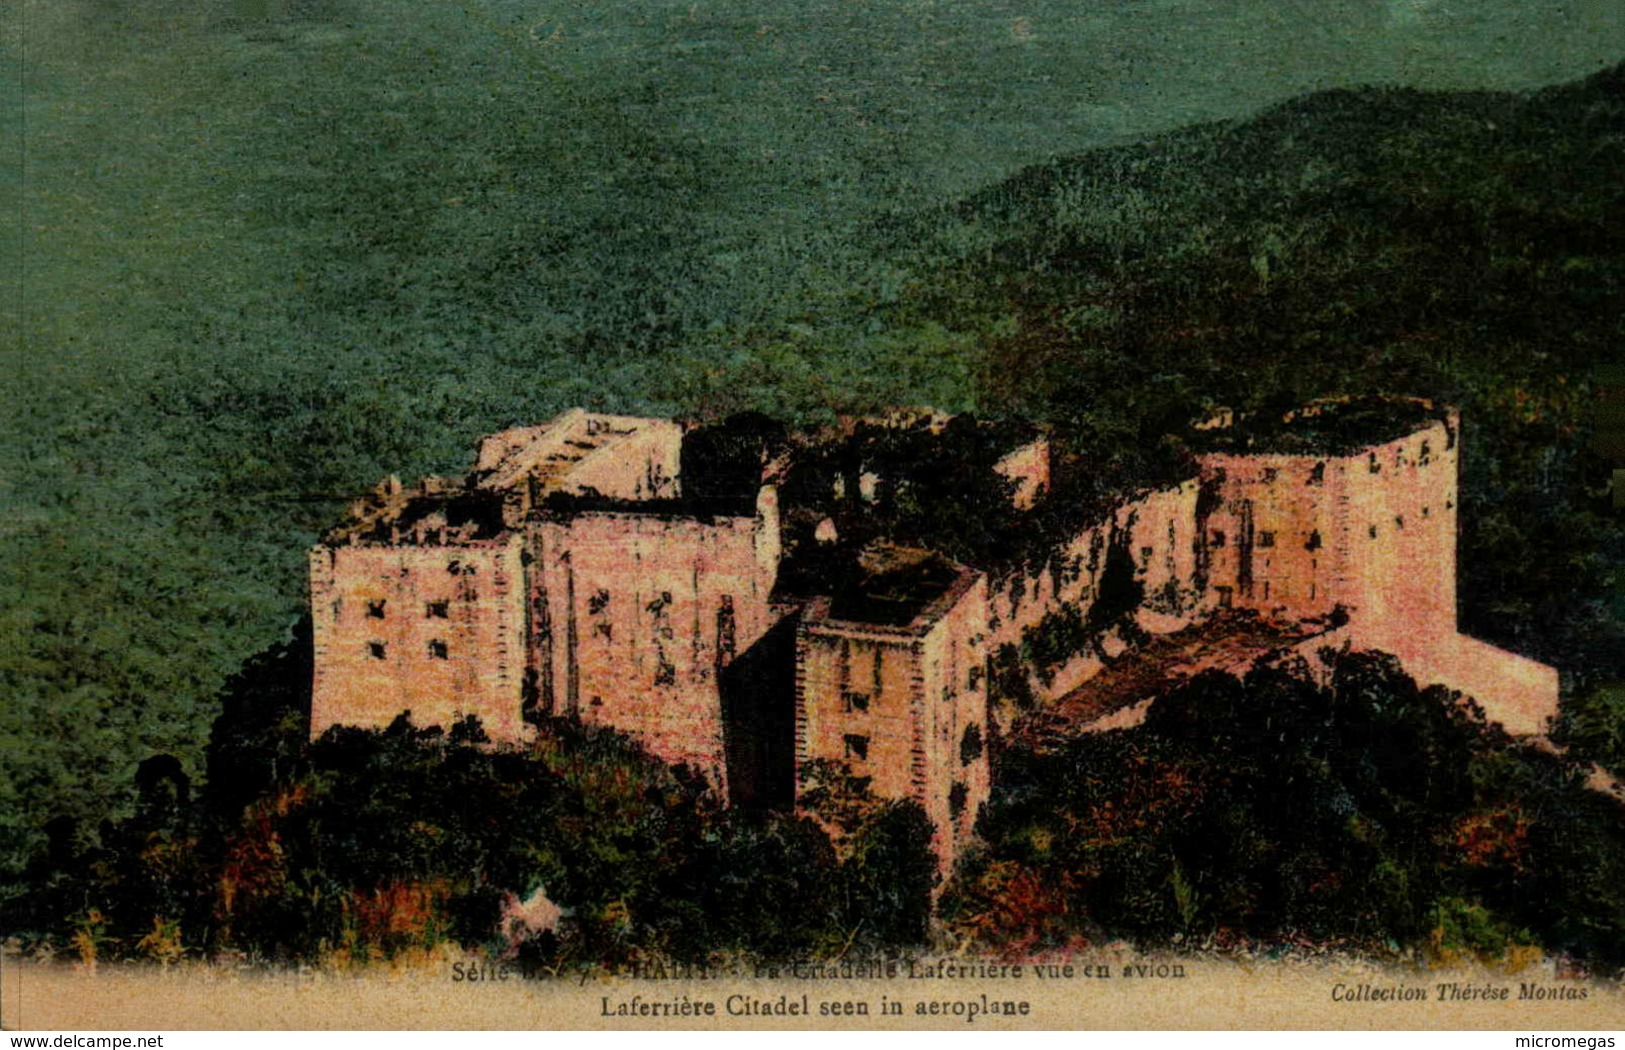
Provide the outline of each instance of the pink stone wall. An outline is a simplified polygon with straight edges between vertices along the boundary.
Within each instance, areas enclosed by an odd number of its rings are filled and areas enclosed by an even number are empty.
[[[1456,635],[1436,641],[1428,651],[1402,658],[1407,671],[1422,685],[1439,683],[1477,699],[1487,716],[1514,735],[1546,734],[1558,713],[1559,677],[1555,669],[1465,635]]]
[[[1343,571],[1347,578],[1345,603],[1358,611],[1354,621],[1359,644],[1392,652],[1406,660],[1456,635],[1456,573],[1458,448],[1455,438],[1459,430],[1453,418],[1449,427],[1442,422],[1344,461],[1347,497],[1340,508],[1344,518]]]
[[[1126,534],[1127,544],[1136,568],[1136,579],[1144,589],[1143,607],[1185,623],[1203,609],[1206,596],[1200,585],[1197,522],[1199,483],[1193,479],[1177,486],[1152,491],[1126,503],[1115,512],[1118,531]]]
[[[1354,647],[1391,652],[1422,685],[1440,683],[1475,697],[1492,718],[1514,734],[1541,733],[1557,710],[1559,686],[1556,670],[1458,633],[1456,602],[1459,448],[1459,417],[1454,414],[1398,439],[1343,457],[1264,455],[1212,455],[1202,458],[1202,476],[1217,487],[1218,504],[1206,522],[1211,585],[1221,606],[1228,602],[1285,618],[1323,617],[1339,604],[1350,614],[1345,636]]]
[[[776,573],[776,519],[724,517],[710,519],[634,513],[586,513],[537,526],[532,543],[533,666],[541,709],[630,732],[663,760],[697,766],[720,791],[726,783],[719,671],[764,634],[775,618],[768,603]]]
[[[1202,458],[1202,476],[1217,487],[1218,502],[1203,524],[1212,603],[1220,607],[1249,608],[1289,617],[1317,617],[1329,614],[1338,602],[1349,600],[1349,586],[1344,563],[1347,542],[1336,512],[1346,501],[1347,462],[1334,458],[1278,455],[1213,455]]]
[[[1359,619],[1364,642],[1380,647],[1414,643],[1455,633],[1456,449],[1454,423],[1436,422],[1404,438],[1341,457],[1267,454],[1218,454],[1202,457],[1202,477],[1217,488],[1217,503],[1203,525],[1214,604],[1256,609],[1270,615],[1294,618],[1326,616],[1340,603]]]
[[[524,664],[525,590],[518,538],[507,537],[487,543],[451,546],[321,545],[310,551],[310,574],[315,662],[311,719],[313,737],[335,724],[382,728],[408,708],[417,726],[447,726],[466,715],[478,715],[492,740],[514,742],[526,736],[521,714]]]
[[[720,671],[765,633],[777,616],[768,605],[780,558],[776,493],[762,491],[754,517],[591,512],[529,524],[523,534],[506,534],[498,541],[457,545],[320,545],[311,552],[312,607],[317,651],[312,731],[316,735],[334,723],[384,726],[409,707],[417,724],[446,724],[465,714],[478,714],[494,741],[525,739],[527,707],[628,731],[665,762],[692,764],[726,791]]]
[[[809,623],[803,620],[797,641],[796,755],[798,776],[804,764],[819,759],[845,763],[855,776],[870,778],[870,790],[880,798],[920,798],[925,790],[925,773],[922,763],[924,692],[923,641],[903,634],[865,631],[862,625],[843,625],[831,622]]]
[[[923,796],[918,796],[937,830],[934,844],[943,868],[949,868],[973,831],[976,815],[991,791],[986,742],[989,737],[986,673],[987,665],[987,593],[985,577],[981,577],[926,635],[922,657],[922,739],[924,755],[925,780]],[[961,760],[961,746],[968,728],[974,724],[984,744],[980,754],[968,762]],[[956,785],[964,787],[965,801],[956,815],[949,802]]]
[[[1110,519],[1084,527],[1037,572],[1001,578],[992,587],[990,601],[990,647],[1020,643],[1023,630],[1037,625],[1047,615],[1069,604],[1086,615],[1097,597],[1112,538],[1126,545],[1145,593],[1145,607],[1186,624],[1206,610],[1210,596],[1201,585],[1197,527],[1198,482],[1193,480],[1175,486],[1143,493],[1115,508]]]
[[[816,759],[844,763],[854,775],[870,779],[870,791],[879,798],[912,798],[921,804],[937,831],[932,845],[944,869],[950,866],[972,831],[976,814],[989,795],[986,662],[987,656],[986,581],[978,573],[930,623],[894,628],[829,620],[827,600],[814,601],[804,612],[797,639],[796,718],[797,783],[803,766]],[[984,745],[967,761],[960,751],[967,731],[973,724]],[[950,800],[958,784],[964,792],[963,806],[955,813]]]
[[[1556,669],[1465,635],[1455,634],[1432,640],[1426,647],[1416,646],[1408,656],[1401,657],[1402,667],[1421,686],[1441,685],[1476,699],[1488,718],[1513,735],[1536,735],[1548,733],[1558,712],[1560,678]],[[1323,685],[1329,679],[1330,665],[1320,658],[1323,649],[1374,648],[1357,642],[1353,624],[1313,636],[1293,646],[1281,656],[1301,656]]]
[[[993,648],[1006,644],[1019,644],[1023,630],[1035,625],[1049,613],[1069,603],[1086,612],[1095,600],[1111,534],[1111,524],[1102,522],[1082,529],[1038,571],[1001,577],[991,588],[989,625]]]

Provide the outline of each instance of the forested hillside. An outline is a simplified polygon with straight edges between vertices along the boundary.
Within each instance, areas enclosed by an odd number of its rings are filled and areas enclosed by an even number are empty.
[[[1416,78],[1395,54],[1437,62],[1437,82],[1528,86],[1597,67],[1597,47],[1625,47],[1615,5],[1594,2],[1561,27],[1521,4],[1467,22],[1388,25],[1365,3],[1327,2],[1315,22],[1389,49],[1360,55],[1294,39],[1280,77],[1248,80],[1276,30],[1262,15],[1211,10],[1193,24],[1177,4],[908,7],[648,3],[554,19],[518,2],[402,7],[365,0],[85,0],[21,5],[0,15],[0,48],[25,89],[0,108],[5,135],[27,145],[0,172],[25,219],[0,231],[24,293],[5,302],[14,350],[0,491],[10,554],[0,566],[0,754],[0,857],[12,881],[54,815],[91,827],[111,808],[127,811],[136,763],[163,751],[198,775],[219,688],[244,659],[284,639],[303,602],[303,548],[349,498],[385,474],[461,470],[475,436],[575,405],[666,412],[762,411],[801,418],[901,401],[1026,414],[1056,422],[1125,468],[1193,409],[1367,387],[1451,397],[1468,413],[1464,615],[1472,628],[1577,673],[1581,697],[1617,676],[1619,520],[1605,513],[1585,427],[1594,366],[1616,352],[1621,329],[1620,72],[1528,95],[1342,90],[1276,106],[1257,117],[1154,133],[1267,105],[1329,83]],[[1478,63],[1479,36],[1541,31],[1540,56]],[[1614,723],[1600,716],[1589,739],[1604,752]]]
[[[1585,81],[1527,96],[1377,90],[1332,92],[1291,102],[1244,123],[1206,126],[1033,169],[928,219],[898,224],[898,235],[920,275],[900,298],[894,321],[979,333],[971,371],[980,408],[1053,421],[1094,451],[1092,463],[1153,458],[1169,434],[1214,406],[1283,407],[1332,393],[1376,391],[1436,397],[1464,412],[1461,614],[1467,629],[1558,666],[1585,704],[1611,705],[1615,723],[1625,711],[1607,684],[1625,673],[1625,533],[1605,494],[1612,462],[1598,452],[1598,407],[1625,338],[1625,183],[1625,70],[1618,68]]]

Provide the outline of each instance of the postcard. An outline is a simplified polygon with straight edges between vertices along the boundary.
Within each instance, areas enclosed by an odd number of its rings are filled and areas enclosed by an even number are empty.
[[[505,0],[25,0],[0,16],[7,67],[9,343],[0,788],[0,1013],[10,1030],[357,1029],[1476,1029],[1598,1032],[1625,1027],[1625,403],[1625,16],[1616,3],[1439,0],[756,3],[635,0],[582,8]]]

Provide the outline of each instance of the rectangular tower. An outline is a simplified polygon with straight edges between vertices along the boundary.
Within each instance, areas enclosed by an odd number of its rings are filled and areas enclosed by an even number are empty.
[[[796,644],[795,749],[798,791],[807,765],[822,760],[842,765],[854,776],[866,779],[872,795],[885,799],[913,799],[920,804],[936,829],[932,845],[943,869],[951,866],[989,793],[987,739],[987,588],[985,576],[974,570],[908,552],[916,560],[868,578],[857,590],[832,598],[816,598],[802,611]]]

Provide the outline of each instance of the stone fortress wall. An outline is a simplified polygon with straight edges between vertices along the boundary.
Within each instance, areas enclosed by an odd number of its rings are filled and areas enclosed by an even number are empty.
[[[1458,633],[1455,568],[1459,418],[1429,410],[1370,441],[1318,446],[1287,429],[1256,442],[1222,433],[1179,483],[1131,494],[1078,528],[1033,568],[989,574],[924,551],[884,548],[871,593],[777,600],[781,550],[778,494],[770,468],[749,483],[755,499],[721,504],[685,499],[681,471],[684,430],[673,422],[570,411],[546,426],[511,429],[482,441],[474,472],[458,483],[433,478],[408,490],[391,478],[309,555],[316,657],[311,733],[339,724],[384,727],[406,709],[420,726],[477,715],[494,742],[524,743],[539,716],[566,716],[632,733],[657,758],[696,767],[733,798],[793,801],[814,765],[825,761],[866,779],[876,797],[917,799],[935,825],[938,860],[951,865],[989,792],[991,658],[1060,613],[1090,616],[1114,558],[1140,598],[1131,618],[1142,633],[1171,635],[1243,609],[1270,623],[1301,625],[1290,646],[1341,644],[1392,651],[1417,678],[1469,692],[1512,733],[1540,734],[1557,709],[1556,671]],[[1018,511],[1029,511],[1051,491],[1048,437],[1022,441],[997,462]],[[1102,673],[1116,655],[1083,653],[1047,686],[1052,701]],[[729,695],[734,663],[751,666],[755,689]],[[1331,404],[1302,408],[1293,424],[1312,429]],[[898,480],[859,475],[856,492],[883,487]]]
[[[598,415],[572,409],[547,425],[503,431],[482,440],[473,473],[461,484],[434,479],[407,490],[392,479],[352,509],[350,519],[310,553],[312,609],[317,654],[311,732],[317,735],[335,723],[382,727],[407,710],[418,725],[446,725],[473,714],[494,741],[517,744],[529,738],[534,714],[567,715],[633,732],[658,758],[693,764],[725,789],[726,773],[717,679],[721,668],[771,626],[768,603],[779,560],[776,494],[762,488],[753,506],[701,513],[680,503],[681,426],[669,421]],[[467,504],[475,521],[458,521],[458,504]]]
[[[777,571],[777,511],[771,488],[763,490],[754,515],[701,518],[686,515],[591,511],[540,521],[530,534],[530,654],[541,712],[619,728],[640,738],[658,758],[702,769],[720,789],[727,783],[720,689],[720,675],[736,656],[756,643],[776,619],[768,605]]]
[[[309,554],[315,661],[311,717],[311,734],[319,735],[335,724],[384,727],[406,709],[420,725],[448,725],[468,714],[478,714],[492,739],[520,740],[525,732],[521,721],[525,660],[526,607],[521,543],[512,535],[470,545],[363,544],[315,547]]]
[[[1020,644],[1023,632],[1038,627],[1045,617],[1070,607],[1086,617],[1099,596],[1110,549],[1114,543],[1123,546],[1134,563],[1136,580],[1144,590],[1146,612],[1166,618],[1167,629],[1189,623],[1206,611],[1210,598],[1203,576],[1203,551],[1197,534],[1199,485],[1194,479],[1127,497],[1097,522],[1084,526],[1042,564],[1028,571],[1002,577],[991,587],[990,626],[992,645]]]
[[[795,759],[799,783],[810,763],[821,760],[842,765],[854,776],[866,778],[873,793],[881,798],[909,798],[919,802],[936,829],[935,849],[944,864],[954,857],[970,833],[976,813],[991,791],[987,757],[987,593],[984,575],[960,566],[954,581],[906,624],[888,625],[840,619],[825,598],[814,599],[801,613],[796,640],[795,709]]]
[[[1456,591],[1460,417],[1452,410],[1388,441],[1338,454],[1261,452],[1208,454],[1200,458],[1201,477],[1216,493],[1215,505],[1203,523],[1215,605],[1254,609],[1275,619],[1327,618],[1338,608],[1348,615],[1346,639],[1353,647],[1391,652],[1422,685],[1439,683],[1476,697],[1490,718],[1516,734],[1540,734],[1557,711],[1558,672],[1458,632]]]

